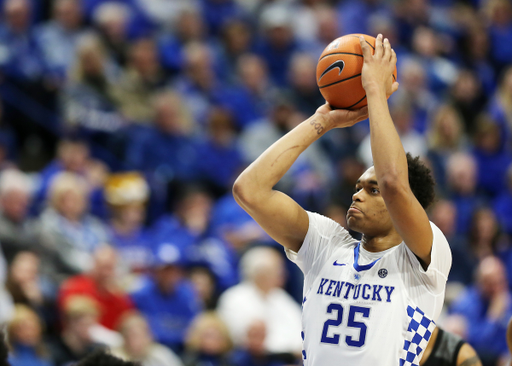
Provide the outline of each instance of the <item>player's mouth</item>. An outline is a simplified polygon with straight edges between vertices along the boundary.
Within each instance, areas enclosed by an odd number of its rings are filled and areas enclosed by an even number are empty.
[[[351,215],[349,214],[363,213],[363,211],[357,207],[352,205],[347,212],[347,214]]]

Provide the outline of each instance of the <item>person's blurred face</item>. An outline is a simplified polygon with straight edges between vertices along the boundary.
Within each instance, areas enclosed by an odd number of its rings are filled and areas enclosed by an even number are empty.
[[[214,326],[212,325],[203,330],[200,337],[200,350],[204,353],[208,355],[219,355],[223,353],[226,347],[226,341],[224,336],[222,332]]]
[[[198,46],[189,51],[186,57],[186,66],[187,74],[191,80],[201,88],[203,89],[207,89],[212,86],[214,79],[214,74],[212,61],[210,53],[208,49],[203,46]]]
[[[267,30],[267,37],[269,42],[272,47],[277,50],[286,48],[290,44],[292,40],[292,34],[291,29],[287,26],[277,26],[271,28]]]
[[[28,0],[9,0],[5,3],[4,8],[5,22],[11,29],[18,33],[21,33],[27,31],[30,23],[30,6]]]
[[[177,33],[182,41],[186,41],[197,40],[201,39],[204,33],[204,25],[201,17],[199,13],[191,11],[184,11],[180,16],[177,23]]]
[[[304,92],[314,91],[315,92],[317,91],[317,87],[315,71],[316,69],[316,62],[312,60],[309,56],[304,55],[302,56],[298,56],[292,63],[290,77],[291,84],[298,90]]]
[[[242,56],[240,59],[238,64],[239,68],[239,74],[243,84],[251,91],[254,93],[260,93],[264,87],[268,82],[268,76],[266,68],[264,62],[259,57],[255,56]]]
[[[15,341],[19,343],[24,345],[33,347],[38,345],[41,339],[41,329],[37,319],[32,316],[27,316],[26,318],[20,321],[14,329],[14,335]]]
[[[355,187],[355,192],[352,199],[352,204],[347,212],[347,224],[350,229],[371,237],[380,235],[391,232],[394,228],[383,198],[382,198],[376,177],[374,167],[370,167],[359,179]]]
[[[40,260],[35,254],[28,252],[20,252],[14,259],[11,266],[11,275],[14,281],[20,284],[22,284],[36,280],[38,276]]]
[[[169,293],[173,292],[178,283],[182,280],[184,275],[181,267],[174,265],[167,265],[155,269],[154,274],[155,279],[157,283],[159,289],[164,293]]]
[[[79,221],[85,212],[87,207],[87,199],[85,193],[77,190],[67,190],[69,191],[62,192],[59,198],[56,209],[60,214],[66,218],[71,221]]]
[[[82,16],[81,9],[77,0],[61,0],[57,2],[54,12],[54,17],[65,29],[70,30],[74,30],[80,27],[82,20]]]
[[[89,151],[88,147],[84,144],[78,143],[71,143],[66,143],[60,147],[59,152],[59,157],[60,161],[66,170],[72,172],[79,173],[83,172],[87,163],[89,156]]]
[[[432,213],[432,220],[435,225],[443,232],[445,236],[449,237],[455,233],[456,215],[456,208],[452,202],[448,201],[439,201],[434,207]]]
[[[25,219],[27,214],[30,201],[30,195],[22,190],[13,189],[8,192],[5,192],[1,197],[1,206],[3,214],[10,220],[17,223],[21,223]]]
[[[498,230],[498,223],[494,214],[494,212],[490,209],[480,209],[476,215],[476,219],[474,224],[476,225],[475,231],[481,240],[487,242],[491,242],[494,238]]]
[[[152,40],[146,39],[137,42],[133,47],[131,51],[131,63],[134,68],[143,76],[150,75],[158,69],[158,60],[156,48],[155,44]]]
[[[249,49],[251,38],[251,34],[249,29],[244,23],[240,22],[236,22],[228,25],[224,32],[224,40],[227,50],[233,55],[239,55],[245,52]]]
[[[250,326],[247,332],[247,343],[246,347],[251,354],[256,355],[260,355],[265,354],[266,324],[262,321],[256,321]]]
[[[178,213],[183,223],[192,231],[198,233],[203,233],[207,228],[210,219],[210,215],[212,207],[212,199],[206,194],[201,192],[197,192],[190,195],[183,200],[179,206]]]
[[[119,208],[118,220],[124,224],[130,227],[137,228],[141,226],[144,222],[146,215],[146,210],[144,204],[135,203],[133,204],[124,205],[122,208]]]
[[[317,12],[316,16],[318,23],[318,39],[327,44],[338,37],[339,37],[340,31],[339,33],[338,20],[336,14],[336,12],[329,8],[330,9],[322,9]]]
[[[468,195],[473,193],[475,189],[476,185],[476,167],[469,160],[465,159],[460,159],[457,161],[452,163],[449,167],[448,175],[450,184],[453,190],[458,193],[462,195]]]
[[[492,299],[495,296],[506,291],[508,286],[508,285],[504,268],[502,264],[493,260],[494,261],[487,261],[485,258],[479,267],[478,285],[481,292],[484,297],[488,299]]]
[[[425,73],[421,65],[414,61],[409,61],[402,70],[403,70],[401,77],[401,86],[406,92],[411,93],[416,93],[423,89],[425,84]]]
[[[93,275],[96,281],[100,284],[109,284],[111,280],[115,279],[116,276],[117,258],[116,252],[113,249],[105,247],[98,250],[95,254],[94,258],[94,262]]]
[[[456,82],[454,86],[453,92],[453,96],[459,101],[467,103],[471,103],[478,95],[479,89],[479,85],[477,80],[475,76],[472,72],[466,71],[461,73]]]
[[[454,110],[448,110],[439,121],[439,132],[443,137],[443,141],[450,146],[455,146],[462,132],[461,129],[461,125],[457,115]]]
[[[103,56],[99,51],[91,49],[81,55],[81,60],[80,60],[84,74],[88,77],[102,77],[104,74],[104,60]]]
[[[90,333],[91,327],[97,324],[97,316],[90,314],[85,314],[87,315],[82,315],[68,321],[67,329],[76,336],[83,342],[87,343],[92,342]]]
[[[210,300],[211,300],[214,294],[215,288],[215,283],[211,275],[207,271],[206,269],[196,269],[192,271],[189,277],[197,292],[205,304]]]
[[[269,257],[266,264],[258,269],[258,271],[254,278],[254,282],[259,289],[266,293],[273,289],[283,287],[285,280],[285,272],[284,265],[283,261],[277,253]]]
[[[178,135],[182,132],[182,128],[179,120],[180,116],[180,108],[176,100],[172,99],[167,99],[169,100],[163,101],[163,100],[158,102],[155,108],[156,113],[155,122],[158,129],[165,133],[172,135]]]
[[[116,17],[112,17],[99,25],[101,30],[102,30],[104,35],[108,38],[110,42],[116,44],[125,42],[127,36],[126,32],[127,24],[127,20],[122,16],[118,16]]]
[[[135,318],[127,321],[127,323],[123,326],[122,333],[125,343],[124,347],[129,353],[133,358],[144,358],[147,353],[149,348],[153,341],[149,328],[146,322],[143,319]]]

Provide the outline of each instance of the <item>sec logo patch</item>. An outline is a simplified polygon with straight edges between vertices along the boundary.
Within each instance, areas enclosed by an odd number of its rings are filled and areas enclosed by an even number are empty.
[[[384,278],[388,275],[388,273],[387,269],[383,268],[379,270],[378,273],[379,277]]]

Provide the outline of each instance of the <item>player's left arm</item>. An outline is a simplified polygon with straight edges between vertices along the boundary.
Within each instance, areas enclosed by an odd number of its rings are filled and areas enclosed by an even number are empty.
[[[467,343],[464,343],[460,349],[458,354],[457,356],[457,360],[456,365],[459,366],[482,366],[482,363],[473,347]]]
[[[364,63],[362,73],[362,81],[368,100],[371,145],[375,171],[378,185],[395,228],[411,251],[420,259],[424,268],[428,267],[431,261],[431,253],[433,238],[433,234],[427,214],[414,195],[410,187],[408,177],[408,166],[405,152],[390,115],[386,95],[386,91],[391,88],[393,83],[392,74],[395,68],[397,58],[387,39],[383,40],[380,34],[376,40],[374,56],[371,53],[370,46],[360,37],[364,58]]]

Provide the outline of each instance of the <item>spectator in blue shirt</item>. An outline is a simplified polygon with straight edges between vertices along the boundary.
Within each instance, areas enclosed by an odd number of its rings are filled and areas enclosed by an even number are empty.
[[[487,10],[490,17],[491,25],[489,31],[491,43],[491,57],[495,67],[498,71],[498,75],[512,60],[512,50],[508,47],[504,47],[501,45],[512,43],[512,6],[508,0],[498,0],[498,1],[487,2]]]
[[[14,316],[8,327],[8,335],[12,350],[9,361],[12,366],[52,366],[53,364],[50,360],[47,352],[44,346],[42,336],[42,326],[41,321],[36,313],[26,305],[16,304]]]
[[[53,16],[51,21],[40,26],[37,30],[36,35],[40,43],[43,50],[46,62],[54,75],[62,81],[66,80],[69,71],[75,60],[77,48],[78,40],[84,33],[82,29],[82,11],[80,5],[79,0],[58,0],[53,3]]]
[[[482,260],[478,265],[476,285],[469,288],[450,308],[451,313],[463,315],[466,319],[468,327],[467,332],[467,340],[475,349],[481,358],[484,364],[495,364],[498,358],[506,354],[507,350],[506,335],[507,324],[512,315],[512,301],[503,264],[496,258],[491,256]]]
[[[152,259],[151,238],[144,226],[146,215],[146,205],[149,195],[149,187],[143,176],[137,172],[128,172],[110,175],[105,184],[105,199],[109,206],[111,217],[110,224],[108,228],[109,239],[109,243],[115,247],[121,258],[124,266],[131,272],[140,272],[146,270],[152,264]]]
[[[281,4],[269,4],[262,12],[260,19],[260,23],[263,33],[262,38],[257,42],[255,50],[266,62],[268,67],[269,73],[274,83],[282,88],[287,85],[287,77],[290,64],[293,55],[299,48],[292,31],[291,26],[291,13],[289,8]]]
[[[184,279],[183,266],[187,263],[182,249],[176,245],[165,242],[155,247],[153,269],[152,274],[140,289],[131,295],[132,300],[137,308],[147,319],[152,332],[157,341],[179,352],[182,348],[187,330],[192,320],[200,311],[199,299],[190,282]]]
[[[477,164],[477,181],[478,188],[486,197],[493,198],[504,190],[506,181],[506,170],[512,162],[512,156],[510,152],[503,149],[500,145],[500,133],[499,128],[494,122],[489,120],[486,116],[482,116],[479,120],[476,130],[475,139],[475,147],[473,151],[473,155]]]
[[[495,199],[493,204],[493,208],[500,224],[503,230],[512,238],[512,165],[507,168],[507,180],[506,189]]]

